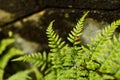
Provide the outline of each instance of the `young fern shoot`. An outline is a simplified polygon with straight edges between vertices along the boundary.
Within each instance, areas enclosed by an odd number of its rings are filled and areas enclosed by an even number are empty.
[[[49,25],[46,31],[46,32],[49,42],[48,46],[51,48],[51,52],[56,53],[54,52],[59,52],[60,49],[65,45],[65,41],[61,41],[63,40],[59,37],[59,34],[58,36],[52,28],[54,21],[54,19]]]
[[[70,36],[66,38],[69,40],[72,44],[73,42],[73,45],[77,45],[81,43],[80,42],[79,38],[82,33],[83,25],[83,21],[84,23],[85,18],[89,12],[88,10],[80,19],[77,23],[77,24],[73,29],[69,35]]]

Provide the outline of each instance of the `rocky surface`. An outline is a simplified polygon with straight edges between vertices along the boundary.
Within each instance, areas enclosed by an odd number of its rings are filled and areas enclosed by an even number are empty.
[[[3,25],[5,23],[9,22],[13,20],[14,15],[13,15],[10,13],[3,10],[0,10],[0,24]]]
[[[118,9],[120,8],[120,1],[118,0],[42,0],[38,2],[42,4],[44,4],[42,3],[46,4],[47,7],[51,7],[62,8],[70,8],[85,9],[89,9],[94,10],[92,9],[97,10],[101,10],[99,9],[104,10],[111,10],[115,9],[113,10]]]
[[[77,21],[83,14],[85,11],[89,10],[90,12],[87,18],[92,18],[98,21],[99,22],[104,22],[111,23],[111,22],[120,18],[120,1],[118,0],[90,0],[92,1],[84,0],[43,0],[4,0],[0,0],[0,36],[1,34],[0,38],[6,37],[8,32],[11,31],[13,31],[13,33],[19,35],[18,39],[21,38],[26,39],[22,41],[30,41],[31,43],[34,42],[40,46],[41,46],[38,51],[42,51],[48,49],[47,42],[47,38],[45,32],[46,28],[50,22],[50,21],[55,20],[54,27],[53,27],[56,32],[62,36],[65,41],[66,39],[66,34],[70,31]],[[119,29],[118,30],[119,32]]]
[[[0,10],[1,10],[10,14],[11,14],[15,16],[11,18],[11,20],[4,22],[1,23],[3,24],[0,24],[1,25],[9,23],[15,20],[18,20],[24,18],[25,16],[29,16],[31,14],[35,13],[38,9],[39,6],[37,5],[35,1],[31,0],[0,0]],[[8,18],[8,16],[7,16],[3,18]],[[1,16],[1,12],[0,14]]]
[[[12,15],[13,15],[15,16],[10,18],[12,19],[8,20],[7,21],[8,15],[1,15],[3,16],[7,16],[3,18],[6,18],[6,21],[2,22],[0,19],[0,25],[5,26],[5,24],[14,22],[22,19],[32,15],[33,14],[42,10],[50,8],[48,9],[52,10],[50,9],[53,8],[58,9],[58,13],[59,11],[59,9],[64,9],[68,9],[68,12],[72,10],[70,9],[77,9],[81,11],[81,10],[85,11],[83,10],[95,10],[100,11],[100,16],[105,15],[106,15],[109,17],[111,16],[110,14],[112,14],[112,16],[118,16],[119,18],[120,16],[120,14],[117,13],[120,12],[120,1],[118,0],[90,0],[92,1],[84,0],[0,0],[0,10],[2,10],[2,13],[0,11],[0,16],[3,12],[6,12]],[[106,14],[106,10],[108,13]],[[117,17],[113,18],[113,19],[117,19],[115,18]],[[105,10],[105,14],[104,12]]]

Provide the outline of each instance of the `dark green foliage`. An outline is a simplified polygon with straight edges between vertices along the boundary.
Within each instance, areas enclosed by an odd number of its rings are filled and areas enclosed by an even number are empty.
[[[71,46],[63,41],[62,42],[62,38],[60,38],[58,34],[56,34],[52,27],[54,21],[51,22],[46,31],[47,36],[49,41],[50,52],[41,54],[42,53],[31,54],[27,54],[29,55],[22,56],[15,60],[20,60],[29,62],[33,63],[33,69],[35,69],[38,67],[43,66],[38,74],[36,71],[36,74],[37,80],[120,80],[120,38],[120,34],[117,38],[114,34],[113,36],[113,33],[120,23],[120,20],[115,21],[113,22],[108,26],[103,29],[102,32],[97,35],[96,34],[96,39],[92,39],[92,44],[87,45],[87,47],[82,45],[80,47],[80,39],[78,38],[81,34],[82,36],[83,23],[85,18],[88,13],[87,11],[81,18],[71,32],[67,38],[73,45],[74,46]],[[45,69],[44,73],[40,72]],[[41,76],[43,76],[38,78],[37,75]],[[38,66],[35,65],[37,64]],[[47,67],[45,66],[48,65]]]

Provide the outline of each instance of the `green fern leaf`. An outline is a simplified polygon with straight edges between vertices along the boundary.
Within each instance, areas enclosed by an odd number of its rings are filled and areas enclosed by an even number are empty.
[[[109,25],[102,30],[102,32],[97,35],[96,34],[96,39],[92,41],[95,48],[94,49],[98,48],[97,47],[97,45],[101,45],[105,43],[106,43],[107,39],[108,40],[112,37],[113,33],[118,26],[119,24],[120,26],[120,20],[119,20],[112,22],[111,25]]]
[[[73,29],[69,35],[70,36],[66,38],[69,40],[72,44],[73,42],[73,46],[74,45],[80,44],[80,41],[75,39],[75,37],[80,37],[82,29],[83,29],[83,23],[85,18],[89,12],[88,10],[80,19],[77,23],[77,24]]]
[[[42,53],[33,53],[35,54],[31,53],[33,54],[28,54],[20,57],[12,60],[13,61],[20,61],[29,62],[33,64],[33,65],[37,67],[42,66],[44,66],[42,65],[47,63],[45,62],[51,62],[49,61],[48,60],[46,51],[45,53],[44,51],[42,55]]]
[[[65,44],[66,43],[61,41],[63,40],[59,37],[60,36],[56,34],[52,28],[53,22],[55,21],[52,21],[49,25],[46,31],[47,36],[49,41],[49,47],[52,48],[52,49],[50,50],[54,52],[54,51],[58,52],[56,51],[60,51],[58,50],[61,49]],[[53,49],[55,49],[56,49],[56,50],[52,50]],[[62,44],[61,45],[61,43],[62,43]]]
[[[118,26],[119,24],[120,26],[120,20],[118,20],[113,22],[112,21],[111,25],[107,26],[109,27],[104,27],[106,28],[102,30],[102,32],[97,35],[96,34],[96,39],[94,40],[92,40],[93,45],[92,43],[92,45],[88,45],[88,46],[90,49],[90,51],[88,52],[90,60],[93,60],[91,59],[95,60],[97,59],[96,58],[98,59],[97,60],[100,62],[98,63],[104,62],[104,59],[108,57],[109,53],[110,52],[105,53],[102,51],[106,51],[108,49],[107,46],[108,48],[107,44],[109,43],[107,43],[112,37],[112,35],[115,30]],[[98,57],[100,58],[98,58],[96,57],[100,56]],[[102,58],[100,57],[103,56]],[[101,53],[103,54],[100,54]]]

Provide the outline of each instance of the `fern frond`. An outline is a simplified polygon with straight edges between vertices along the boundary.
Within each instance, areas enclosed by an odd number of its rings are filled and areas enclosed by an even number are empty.
[[[113,41],[111,40],[112,36],[113,33],[118,26],[119,24],[120,26],[120,20],[118,20],[114,22],[113,23],[103,30],[101,34],[98,34],[97,39],[95,40],[93,40],[93,44],[88,46],[89,48],[84,47],[86,46],[82,46],[82,48],[81,53],[78,53],[78,56],[77,56],[75,61],[78,63],[76,65],[80,64],[78,65],[80,66],[76,69],[79,69],[81,73],[78,75],[84,76],[82,77],[87,76],[88,76],[87,79],[94,80],[99,79],[103,80],[110,79],[108,80],[115,79],[119,80],[120,78],[119,76],[120,72],[120,58],[119,60],[120,54],[120,35],[119,38],[115,38],[117,37],[113,36]],[[84,75],[82,74],[85,73]],[[86,71],[87,69],[87,73]],[[80,78],[82,78],[81,76]]]
[[[98,51],[103,51],[104,49],[104,48],[108,47],[106,45],[107,43],[106,42],[112,38],[113,33],[118,26],[119,24],[120,26],[120,20],[119,20],[112,22],[112,23],[103,29],[101,33],[98,33],[98,35],[96,35],[96,39],[93,40],[92,38],[92,45],[88,45],[90,51],[87,52],[87,54],[89,55],[90,61],[92,56],[92,55],[96,55],[100,53],[102,53]],[[106,46],[107,47],[105,47],[105,46]],[[105,54],[104,53],[104,55],[105,55]]]
[[[93,54],[91,59],[90,62],[87,62],[91,64],[87,64],[88,66],[87,68],[96,70],[97,72],[94,73],[97,75],[99,75],[99,80],[100,78],[104,80],[108,79],[112,80],[110,79],[114,79],[119,80],[120,78],[118,74],[119,74],[120,70],[120,57],[119,59],[120,55],[120,43],[119,45],[120,41],[120,35],[118,40],[114,35],[113,41],[111,40],[110,40],[104,44],[98,52],[96,52]],[[99,66],[94,65],[94,63],[98,65]],[[94,67],[91,67],[92,66]]]
[[[103,53],[107,55],[104,57],[104,55],[102,55],[101,54],[101,58],[103,56],[103,60],[101,63],[102,63],[100,70],[101,71],[107,73],[113,74],[117,72],[120,68],[120,43],[119,45],[120,41],[120,40],[116,38],[116,36],[113,37],[113,43],[110,39],[108,43],[108,48],[106,48],[106,52],[107,50],[106,54],[105,52]],[[97,62],[97,59],[96,60]]]
[[[80,44],[80,40],[76,40],[77,36],[79,38],[82,33],[81,32],[83,28],[83,23],[85,19],[85,18],[89,12],[88,10],[80,19],[77,23],[77,24],[73,29],[69,35],[70,36],[66,38],[69,40],[72,44],[73,42],[73,46],[74,45]]]
[[[14,61],[20,61],[29,62],[33,64],[33,66],[40,67],[38,66],[43,66],[43,65],[47,63],[45,62],[50,62],[47,57],[47,53],[45,52],[41,53],[33,53],[21,56],[21,57],[11,60]]]
[[[99,49],[101,51],[105,48],[102,46],[106,46],[106,42],[110,39],[112,38],[113,33],[118,26],[119,24],[120,26],[120,20],[119,20],[112,22],[112,23],[103,29],[102,32],[97,35],[96,36],[96,40],[92,40],[93,45],[89,46],[90,49],[92,53],[90,53],[91,55],[97,52],[99,52]]]
[[[95,47],[92,47],[96,50],[98,49],[96,48],[100,48],[98,46],[103,44],[107,42],[106,41],[110,39],[112,37],[113,33],[118,26],[119,24],[120,26],[120,20],[119,20],[112,22],[112,23],[103,29],[102,32],[97,35],[96,34],[96,39],[94,40],[92,40],[93,45],[91,45]]]
[[[82,61],[84,61],[84,67],[86,67],[87,71],[88,69],[90,73],[88,73],[89,75],[89,79],[93,80],[94,79],[100,79],[104,80],[109,79],[109,80],[114,79],[119,80],[120,78],[119,76],[120,72],[120,58],[119,60],[120,54],[120,35],[117,39],[116,36],[113,36],[113,40],[107,39],[109,40],[105,41],[107,42],[101,45],[97,45],[99,46],[99,50],[98,48],[92,55],[89,53],[92,53],[92,51],[84,47],[83,48],[84,52],[85,51],[84,53]],[[91,56],[91,58],[90,58],[87,56]],[[94,48],[94,47],[95,46],[91,47]],[[87,57],[85,57],[86,55]],[[97,77],[94,77],[95,76]]]
[[[75,69],[79,70],[76,72],[79,72],[79,75],[82,77],[79,77],[80,79],[84,77],[88,78],[86,79],[95,80],[97,79],[102,80],[119,80],[120,78],[120,57],[119,59],[120,55],[120,35],[118,38],[115,36],[113,36],[113,40],[110,40],[110,39],[104,44],[98,47],[101,48],[95,52],[94,53],[92,56],[92,58],[89,58],[89,55],[91,54],[87,54],[91,52],[92,51],[87,48],[83,47],[81,48],[85,51],[83,52],[82,50],[82,52],[78,54],[78,57],[77,55],[75,62],[76,60],[76,66],[79,66]]]
[[[53,22],[55,21],[52,21],[49,25],[46,31],[47,36],[49,41],[49,46],[51,49],[52,47],[51,52],[58,52],[65,44],[64,40],[63,42],[62,40],[59,36],[59,35],[56,34],[52,28]]]

